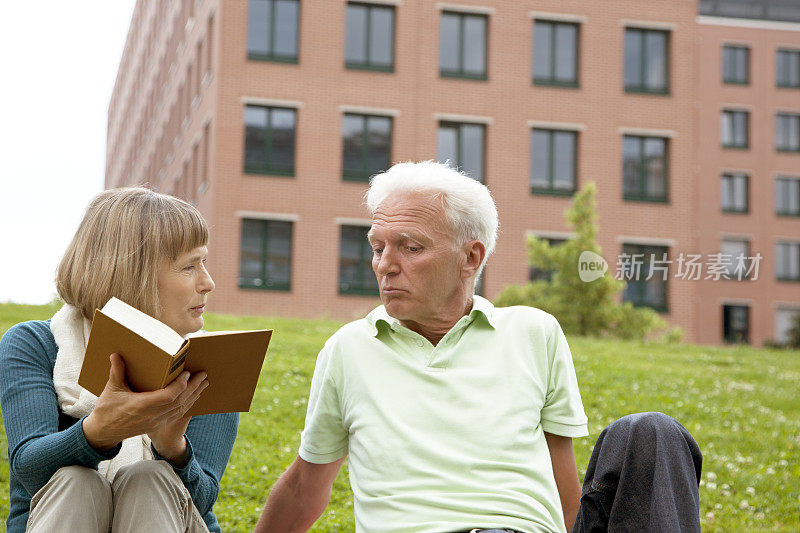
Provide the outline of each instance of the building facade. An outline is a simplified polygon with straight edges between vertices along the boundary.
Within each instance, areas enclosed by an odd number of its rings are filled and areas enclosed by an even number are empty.
[[[500,212],[501,235],[480,287],[490,299],[506,285],[524,283],[538,273],[527,265],[526,236],[537,235],[555,242],[571,237],[563,215],[573,193],[591,180],[596,183],[601,246],[610,271],[630,278],[623,299],[655,308],[690,341],[720,343],[726,340],[760,343],[777,336],[800,300],[796,258],[800,219],[795,216],[800,153],[793,153],[800,102],[795,56],[800,47],[800,23],[756,21],[717,13],[726,2],[616,0],[603,3],[495,0],[448,3],[430,1],[212,0],[138,1],[109,109],[106,186],[145,184],[196,203],[211,225],[210,265],[217,287],[209,307],[218,312],[352,319],[379,303],[365,235],[369,222],[362,202],[369,176],[398,161],[437,159],[450,162],[490,187]],[[700,254],[708,271],[709,257],[722,250],[731,259],[724,272],[734,275],[737,251],[764,255],[756,280],[698,279],[686,275],[684,259]],[[749,45],[749,84],[722,82],[723,62],[730,78]],[[741,213],[741,178],[747,175],[747,210]],[[744,120],[749,145],[741,147],[741,126]],[[774,150],[779,127],[782,149]]]

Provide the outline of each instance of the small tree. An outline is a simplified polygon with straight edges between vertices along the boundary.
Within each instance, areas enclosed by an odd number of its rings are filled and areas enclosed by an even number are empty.
[[[611,335],[623,338],[642,338],[652,331],[663,328],[667,325],[653,309],[634,307],[630,302],[616,303],[616,296],[624,289],[625,283],[615,279],[610,275],[604,275],[591,282],[581,281],[578,268],[580,254],[586,250],[600,255],[601,250],[596,241],[597,228],[595,202],[596,186],[591,182],[574,196],[573,204],[565,213],[567,222],[573,229],[574,237],[559,245],[551,246],[548,241],[534,236],[528,239],[529,264],[538,268],[553,272],[549,280],[537,280],[522,286],[509,286],[502,291],[495,302],[497,306],[526,305],[540,308],[554,315],[559,321],[565,332],[580,335]],[[669,336],[673,340],[680,335],[677,329]]]

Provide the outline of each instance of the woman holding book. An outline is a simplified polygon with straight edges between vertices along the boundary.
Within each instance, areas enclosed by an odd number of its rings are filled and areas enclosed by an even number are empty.
[[[114,296],[156,318],[184,336],[202,328],[204,305],[215,284],[205,267],[209,229],[199,212],[187,202],[142,188],[105,190],[92,201],[57,270],[57,290],[65,305],[49,320],[20,323],[9,330],[0,342],[0,398],[9,451],[10,512],[7,521],[7,532],[40,531],[113,532],[132,531],[221,531],[212,510],[237,432],[238,412],[190,417],[185,414],[209,383],[204,372],[185,372],[163,389],[151,392],[133,393],[126,384],[124,362],[118,354],[110,354],[111,366],[108,383],[99,398],[80,387],[77,382],[94,312]]]

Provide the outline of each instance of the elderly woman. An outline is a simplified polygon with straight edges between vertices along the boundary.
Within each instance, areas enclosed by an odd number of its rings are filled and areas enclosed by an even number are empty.
[[[202,328],[205,302],[215,285],[205,267],[209,229],[198,211],[182,200],[141,188],[123,188],[103,192],[92,201],[57,270],[57,290],[65,304],[50,320],[25,322],[12,327],[0,341],[0,401],[9,449],[10,512],[7,521],[8,533],[28,531],[123,532],[221,531],[212,510],[237,432],[238,413],[189,417],[184,415],[208,384],[203,371],[192,375],[186,372],[165,388],[151,392],[133,392],[127,387],[123,359],[112,353],[109,381],[99,398],[77,385],[94,310],[114,296],[155,317],[183,336]]]

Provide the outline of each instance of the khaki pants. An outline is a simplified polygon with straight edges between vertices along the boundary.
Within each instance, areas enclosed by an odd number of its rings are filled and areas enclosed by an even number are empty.
[[[96,533],[148,532],[202,533],[208,530],[188,491],[166,461],[147,460],[138,462],[120,469],[111,484],[95,470],[79,466],[70,466],[59,469],[42,489],[32,497],[27,532],[48,532],[60,531]]]

